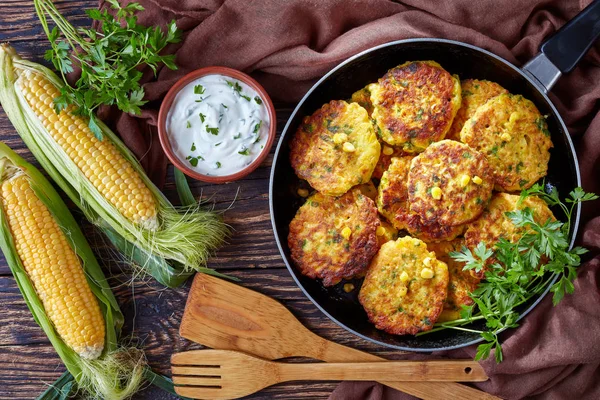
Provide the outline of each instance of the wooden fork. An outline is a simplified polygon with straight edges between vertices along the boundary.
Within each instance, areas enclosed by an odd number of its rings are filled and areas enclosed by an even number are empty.
[[[181,396],[199,399],[234,399],[249,395],[269,386],[283,382],[299,380],[344,380],[367,381],[377,380],[404,381],[434,381],[473,382],[484,381],[488,379],[484,371],[476,361],[396,361],[341,363],[286,363],[269,361],[231,350],[196,350],[174,354],[171,359],[173,380],[176,392]]]

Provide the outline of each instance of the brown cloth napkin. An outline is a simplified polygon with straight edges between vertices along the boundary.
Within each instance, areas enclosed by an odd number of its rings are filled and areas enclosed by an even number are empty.
[[[148,72],[145,86],[147,99],[151,101],[140,118],[107,111],[102,116],[114,126],[157,183],[164,181],[166,162],[156,136],[157,109],[164,94],[178,78],[197,68],[212,65],[225,65],[250,73],[261,82],[276,101],[296,102],[316,80],[341,61],[367,48],[393,40],[417,37],[437,37],[458,40],[485,48],[518,65],[532,57],[543,40],[589,4],[592,0],[451,0],[441,1],[409,0],[398,2],[382,0],[309,0],[269,1],[229,0],[225,1],[177,0],[138,0],[147,10],[141,14],[140,23],[164,25],[173,18],[185,33],[184,41],[168,50],[176,52],[179,70],[173,71],[163,68],[156,79]],[[576,295],[567,297],[557,307],[553,307],[549,296],[524,320],[519,328],[503,334],[504,363],[497,365],[491,359],[482,363],[491,380],[477,385],[482,389],[505,398],[600,399],[600,256],[586,263],[581,269],[575,285]],[[562,78],[550,95],[569,128],[577,146],[584,188],[599,193],[600,149],[600,54],[596,45],[573,73]],[[402,399],[411,397],[373,383],[344,383],[332,393],[331,399]],[[600,248],[600,214],[597,203],[585,206],[580,243],[596,251]],[[472,358],[476,347],[434,355],[458,358]],[[406,358],[424,358],[422,354]]]

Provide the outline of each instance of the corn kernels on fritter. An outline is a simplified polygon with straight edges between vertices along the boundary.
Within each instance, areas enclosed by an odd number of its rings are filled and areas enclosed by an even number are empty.
[[[295,171],[297,176],[308,181],[310,185],[321,193],[332,196],[339,196],[345,193],[352,187],[369,181],[380,154],[380,145],[375,134],[374,129],[365,109],[355,103],[334,100],[326,104],[310,116],[306,117],[292,139],[290,146],[290,162]]]
[[[460,135],[462,141],[485,155],[494,171],[496,189],[500,191],[516,191],[528,188],[541,178],[546,175],[550,156],[549,149],[553,146],[546,121],[534,104],[520,95],[502,94],[490,100],[478,109],[474,114],[465,124]]]
[[[376,232],[379,221],[374,201],[362,194],[359,188],[355,188],[341,196],[336,198],[317,193],[308,198],[297,212],[289,227],[288,243],[292,259],[302,274],[314,279],[318,278],[322,280],[324,286],[333,286],[342,280],[364,275],[371,259],[377,251],[378,247]]]
[[[494,178],[493,171],[484,155],[464,144],[450,140],[444,140],[433,144],[412,160],[408,178],[408,190],[409,204],[411,212],[420,216],[424,223],[437,223],[441,225],[455,226],[464,224],[477,218],[485,207],[491,196],[494,185]]]
[[[378,243],[378,247],[381,247],[385,243],[389,241],[396,240],[398,237],[398,230],[392,226],[393,225],[383,219],[380,219],[380,225],[376,231],[376,235]]]
[[[460,133],[465,123],[476,111],[479,107],[483,105],[492,98],[504,93],[508,93],[508,91],[498,84],[487,80],[467,79],[461,81],[462,99],[461,105],[455,117],[452,125],[445,138],[460,141]]]
[[[364,307],[370,321],[375,324],[376,328],[396,335],[413,334],[431,329],[442,311],[447,294],[449,277],[447,267],[445,263],[436,259],[435,253],[429,250],[424,242],[407,236],[385,243],[372,261],[359,294],[359,301]]]
[[[408,152],[421,152],[432,143],[444,139],[461,104],[461,95],[460,82],[456,76],[452,76],[437,63],[433,61],[415,61],[405,63],[391,69],[375,84],[369,86],[373,108],[372,117],[376,122],[379,136],[390,145],[397,146]]]
[[[404,157],[396,157],[392,158],[389,168],[384,173],[380,181],[378,188],[377,206],[380,213],[397,229],[406,229],[409,211],[408,196],[408,174],[413,156],[406,156]]]

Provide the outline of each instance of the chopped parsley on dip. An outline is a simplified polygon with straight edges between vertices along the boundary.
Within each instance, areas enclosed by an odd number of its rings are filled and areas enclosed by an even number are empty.
[[[259,94],[249,86],[238,80],[223,75],[213,74],[201,77],[189,83],[178,92],[167,115],[166,124],[167,135],[175,155],[191,169],[203,175],[216,176],[226,176],[234,174],[245,168],[257,158],[266,144],[270,124],[268,111]]]

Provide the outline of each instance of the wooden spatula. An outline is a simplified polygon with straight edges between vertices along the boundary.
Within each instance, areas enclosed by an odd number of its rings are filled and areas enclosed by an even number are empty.
[[[302,356],[330,362],[357,362],[384,361],[383,358],[326,340],[309,331],[282,305],[269,297],[226,281],[203,274],[197,274],[193,282],[180,328],[181,336],[206,346],[218,349],[237,350],[271,360],[295,356]],[[468,400],[498,398],[476,389],[455,383],[442,382],[433,384],[425,382],[398,382],[382,381],[385,385],[426,400],[445,400],[451,398],[457,398]]]
[[[390,380],[399,381],[484,381],[488,379],[484,371],[476,361],[396,361],[353,363],[280,363],[261,359],[240,352],[228,350],[197,350],[174,354],[171,359],[173,379],[175,390],[181,396],[202,399],[233,399],[246,396],[272,385],[283,382],[302,380],[314,380],[318,381],[339,380],[369,381],[386,377]]]

